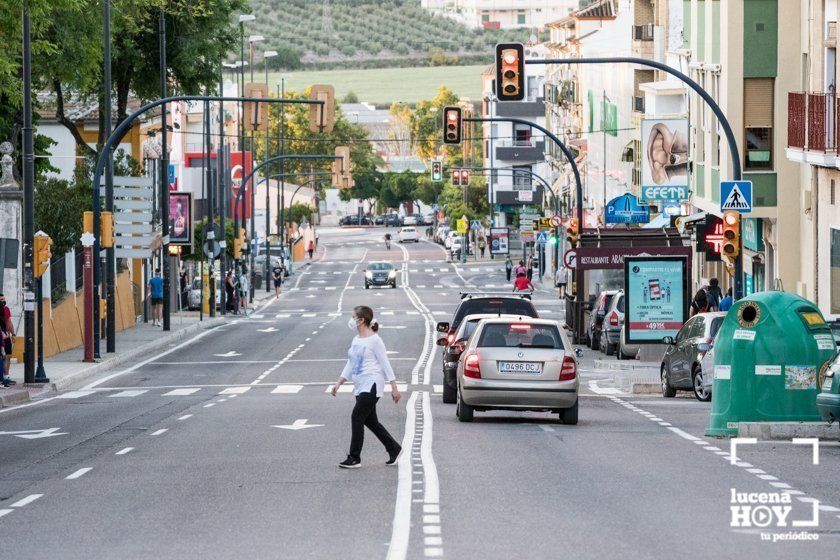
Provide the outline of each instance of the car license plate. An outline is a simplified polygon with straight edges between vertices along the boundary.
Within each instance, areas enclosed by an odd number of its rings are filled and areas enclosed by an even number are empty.
[[[534,374],[541,374],[541,363],[537,362],[499,362],[499,369],[500,373],[511,373]]]

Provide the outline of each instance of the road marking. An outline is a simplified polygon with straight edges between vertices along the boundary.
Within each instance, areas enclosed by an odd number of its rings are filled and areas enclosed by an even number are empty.
[[[303,389],[303,385],[279,385],[270,392],[273,394],[296,394]]]
[[[68,435],[68,433],[59,432],[60,428],[54,428],[30,430],[10,431],[4,431],[0,432],[0,435],[11,435],[23,439],[39,439],[62,435]]]
[[[43,496],[43,494],[32,494],[10,505],[10,507],[14,508],[18,508],[23,507],[37,500]]]
[[[126,390],[115,394],[109,395],[110,398],[125,398],[136,397],[149,391],[147,390]]]
[[[86,467],[78,470],[64,478],[67,480],[70,480],[77,479],[81,477],[92,470],[92,468],[90,467]]]
[[[415,432],[416,410],[415,404],[419,393],[414,391],[406,402],[406,416],[404,434],[402,442],[403,452],[398,460],[398,480],[394,516],[392,524],[392,532],[387,555],[387,560],[405,560],[407,553],[410,531],[413,485],[411,465],[411,456],[405,451],[413,443]],[[418,493],[423,491],[417,488]]]
[[[699,438],[687,433],[680,429],[672,426],[667,428],[669,430],[686,440],[691,441],[698,441]]]
[[[157,436],[162,434],[169,430],[165,428],[161,428],[163,429],[159,429],[151,434],[153,436]]]
[[[307,424],[307,419],[297,419],[290,425],[272,425],[272,427],[283,429],[287,430],[296,431],[308,428],[321,427],[325,426],[322,424]]]
[[[242,386],[238,387],[230,387],[223,390],[218,393],[220,394],[242,394],[250,390],[250,386]]]
[[[204,405],[204,408],[209,408],[215,406],[215,403],[208,403]]]
[[[214,356],[219,357],[237,357],[242,355],[242,354],[232,350],[226,353],[222,354],[214,354]]]
[[[85,390],[80,390],[76,391],[72,391],[58,396],[55,398],[64,399],[72,399],[84,397],[95,393],[95,391]]]
[[[115,453],[115,455],[124,455],[134,450],[134,447],[127,447]]]
[[[185,420],[193,416],[192,414],[187,414],[178,418],[178,420]]]
[[[168,392],[162,396],[186,396],[191,395],[199,391],[201,388],[183,388],[181,389],[175,389]]]
[[[2,517],[8,514],[13,512],[15,510],[9,509],[0,509],[0,517]]]

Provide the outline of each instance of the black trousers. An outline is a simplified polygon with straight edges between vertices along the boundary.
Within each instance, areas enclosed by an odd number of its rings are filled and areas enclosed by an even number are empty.
[[[398,449],[399,445],[379,421],[376,412],[376,405],[378,401],[376,384],[374,384],[369,392],[359,394],[356,398],[356,403],[351,415],[352,435],[349,455],[353,458],[359,460],[364,440],[364,429],[366,425],[384,446],[389,454]]]

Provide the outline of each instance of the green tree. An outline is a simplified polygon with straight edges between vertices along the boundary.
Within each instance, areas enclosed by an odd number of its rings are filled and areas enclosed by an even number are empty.
[[[351,103],[359,103],[359,99],[356,93],[352,91],[348,91],[342,99],[341,102],[344,103],[350,104]]]
[[[447,106],[456,105],[460,97],[443,85],[432,100],[423,100],[418,104],[411,117],[411,130],[413,143],[418,156],[425,161],[429,161],[439,154],[439,147],[442,141],[442,122],[443,108]],[[447,146],[444,150],[447,162],[455,162],[460,154],[460,146]]]
[[[68,181],[55,178],[48,178],[38,183],[38,187],[35,191],[35,229],[46,232],[53,240],[52,253],[57,256],[61,256],[72,249],[80,237],[82,228],[83,212],[92,210],[92,201],[89,188],[89,183]]]
[[[487,197],[486,181],[479,177],[473,177],[470,182],[467,193],[469,202],[464,202],[464,187],[455,186],[448,183],[444,186],[440,196],[440,203],[445,210],[450,222],[451,227],[455,227],[455,221],[465,215],[470,219],[483,219],[489,214],[489,208]]]
[[[367,201],[371,208],[376,200],[380,198],[382,190],[386,185],[385,175],[379,171],[371,170],[354,175],[355,185],[348,189],[339,189],[339,198],[343,201],[349,201],[355,199]]]
[[[309,222],[311,221],[311,215],[317,213],[317,209],[308,204],[300,203],[294,203],[288,210],[287,214],[289,218],[290,222],[294,222],[298,224],[301,224],[304,218]]]

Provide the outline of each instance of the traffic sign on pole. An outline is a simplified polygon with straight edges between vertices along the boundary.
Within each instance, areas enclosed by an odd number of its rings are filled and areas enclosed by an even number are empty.
[[[539,244],[543,244],[547,243],[547,233],[543,231],[541,231],[537,233],[536,238],[536,243]]]
[[[551,217],[551,225],[554,227],[561,227],[562,223],[562,217],[559,215],[555,215]]]
[[[720,184],[720,189],[721,211],[736,211],[743,214],[751,213],[753,202],[753,186],[751,181],[722,181]]]
[[[573,249],[569,249],[564,253],[563,260],[566,268],[573,269],[577,268],[577,260],[576,251]]]

